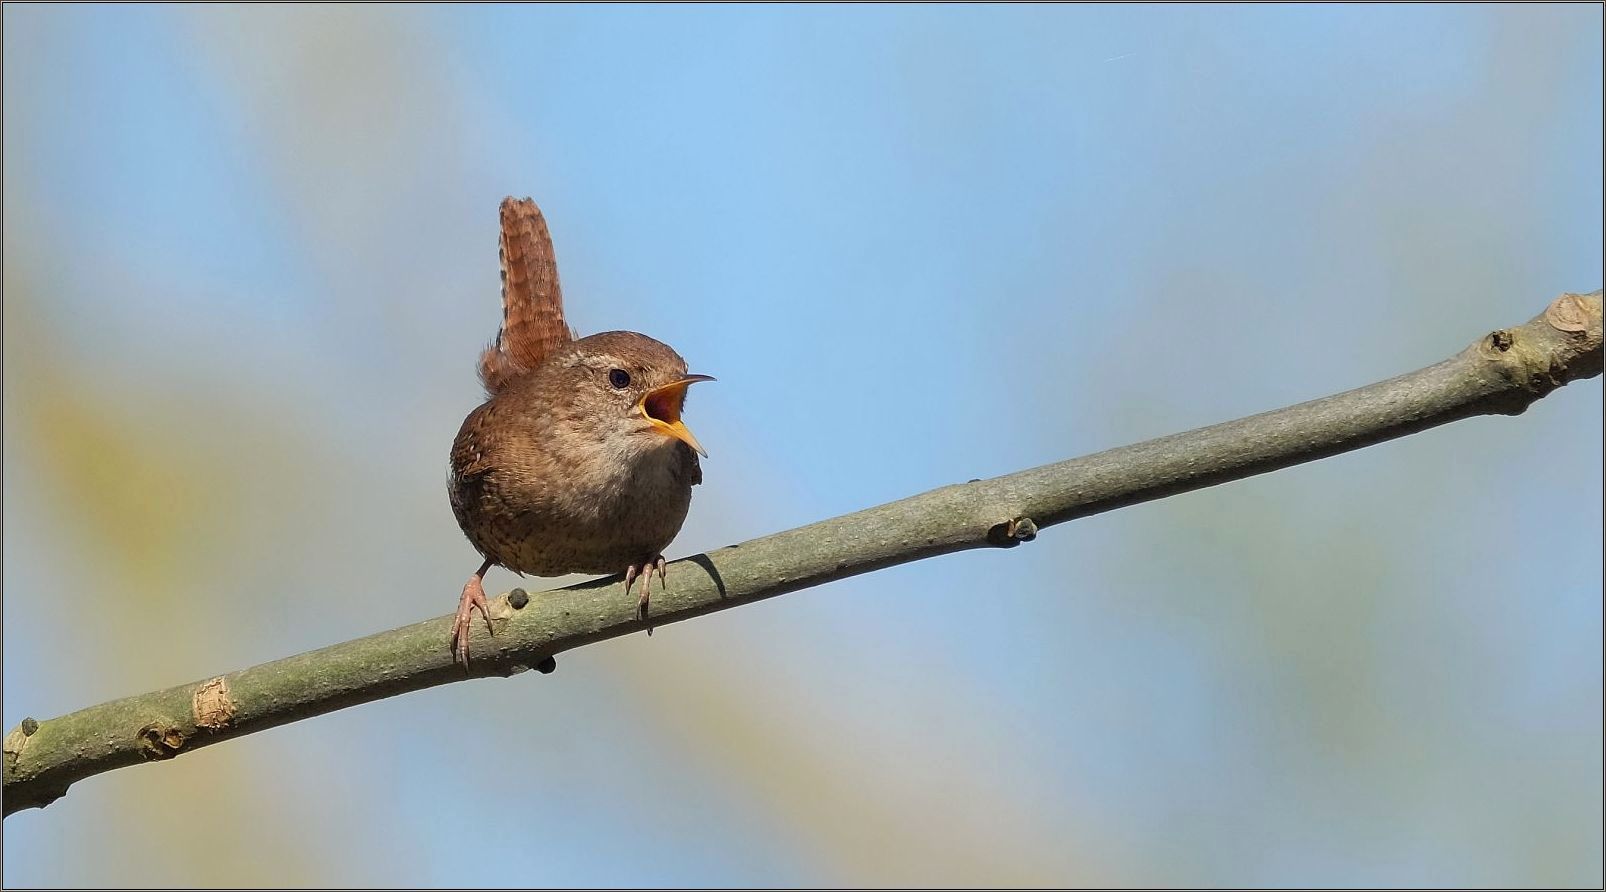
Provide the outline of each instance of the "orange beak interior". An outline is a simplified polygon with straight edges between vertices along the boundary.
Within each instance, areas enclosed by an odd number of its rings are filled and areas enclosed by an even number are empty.
[[[690,375],[679,380],[650,390],[638,402],[637,407],[643,416],[658,432],[682,441],[706,458],[707,453],[681,420],[681,414],[685,401],[687,388],[693,383],[715,380],[707,375]]]

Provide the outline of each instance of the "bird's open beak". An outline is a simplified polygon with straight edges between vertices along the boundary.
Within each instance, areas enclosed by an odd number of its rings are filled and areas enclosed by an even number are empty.
[[[650,390],[638,402],[636,408],[642,415],[659,433],[680,440],[705,457],[707,453],[680,418],[686,395],[686,390],[692,383],[716,380],[707,375],[689,375],[679,380]]]

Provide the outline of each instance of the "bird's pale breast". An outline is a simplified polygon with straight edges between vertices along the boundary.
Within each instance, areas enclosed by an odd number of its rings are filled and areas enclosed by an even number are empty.
[[[619,573],[629,564],[657,557],[678,532],[687,514],[693,484],[701,481],[697,457],[685,444],[667,438],[644,449],[597,441],[549,414],[512,418],[492,401],[468,416],[453,448],[450,493],[454,511],[469,540],[486,558],[517,572],[545,576],[573,573]]]

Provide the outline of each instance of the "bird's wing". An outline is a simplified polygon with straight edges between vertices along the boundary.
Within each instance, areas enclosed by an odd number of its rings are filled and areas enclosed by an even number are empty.
[[[536,368],[550,354],[575,338],[564,318],[562,295],[550,233],[541,211],[531,199],[505,198],[500,207],[501,234],[500,255],[504,317],[496,340],[482,352],[479,372],[487,392],[494,395],[512,378]]]

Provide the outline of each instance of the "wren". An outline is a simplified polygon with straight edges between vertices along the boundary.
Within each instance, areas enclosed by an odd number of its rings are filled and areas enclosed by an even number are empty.
[[[611,331],[580,338],[567,326],[549,228],[534,201],[506,198],[500,206],[503,320],[497,338],[482,353],[478,370],[488,399],[468,414],[452,446],[448,490],[458,525],[485,561],[463,587],[450,641],[455,660],[468,667],[472,612],[478,609],[493,635],[482,579],[492,565],[536,576],[624,573],[626,596],[639,577],[638,617],[647,619],[652,574],[667,588],[664,550],[679,531],[688,513],[692,487],[703,480],[698,455],[707,455],[680,418],[689,385],[711,378],[687,373],[686,361],[667,345],[634,331]]]

